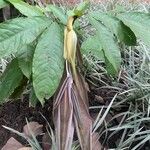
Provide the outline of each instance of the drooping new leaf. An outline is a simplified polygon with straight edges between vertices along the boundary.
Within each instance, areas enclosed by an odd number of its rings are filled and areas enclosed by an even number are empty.
[[[95,18],[90,17],[90,21],[92,25],[96,28],[98,37],[99,37],[100,43],[101,43],[105,58],[106,65],[108,73],[114,76],[117,73],[120,66],[121,60],[121,56],[118,44],[117,43],[114,38],[113,34],[102,24],[94,19]]]
[[[46,5],[48,6],[44,9],[47,11],[53,13],[53,15],[61,21],[61,23],[65,24],[66,26],[67,20],[67,15],[65,13],[60,7],[52,5]]]
[[[71,75],[66,76],[64,72],[61,82],[60,86],[59,86],[57,95],[55,95],[54,102],[54,107],[53,113],[54,111],[54,121],[55,129],[56,145],[56,149],[59,149],[60,147],[64,150],[71,150],[71,148],[73,141],[74,129],[74,125],[73,122],[72,124],[74,111],[73,107],[73,103],[71,98],[73,97],[71,93],[72,88],[72,84],[73,80],[71,76]]]
[[[23,79],[23,75],[18,65],[18,63],[17,59],[15,59],[11,61],[9,65],[8,63],[8,65],[2,76],[0,78],[0,103],[6,102],[5,101],[14,91],[20,84],[21,80]]]
[[[134,45],[136,45],[136,37],[132,30],[122,22],[122,21],[115,17],[105,13],[98,12],[94,12],[90,14],[95,18],[95,19],[100,21],[114,33],[120,41],[125,43],[125,44],[129,46]]]
[[[84,54],[89,54],[90,52],[95,56],[103,60],[104,59],[104,55],[102,50],[102,46],[99,39],[97,35],[92,36],[89,37],[82,43],[81,48],[81,52]]]
[[[0,24],[0,58],[1,58],[15,52],[23,46],[21,45],[29,44],[33,42],[41,33],[45,28],[51,24],[51,22],[48,18],[44,17],[32,17],[30,18],[18,18],[10,20]]]
[[[49,98],[53,95],[58,86],[63,73],[63,68],[64,64],[63,57],[63,36],[62,34],[63,32],[60,27],[57,23],[53,23],[50,27],[47,28],[41,36],[35,50],[33,61],[33,86],[37,97],[43,105],[44,101],[44,98],[48,99]]]
[[[44,15],[41,9],[38,7],[30,5],[29,4],[24,2],[25,1],[19,0],[6,0],[9,2],[17,9],[24,15],[29,17],[36,16],[43,16]]]
[[[3,0],[0,0],[0,9],[7,6],[9,4]]]
[[[118,18],[123,21],[124,24],[131,28],[131,29],[135,34],[135,35],[143,40],[146,44],[150,46],[150,14],[146,13],[138,12],[130,12],[126,13],[121,13],[117,15]]]
[[[89,1],[85,1],[81,3],[73,10],[73,12],[75,16],[79,16],[79,17],[83,15],[89,6]]]
[[[22,47],[22,48],[18,50],[17,55],[19,66],[25,76],[29,79],[31,75],[32,69],[32,64],[33,56],[35,48],[35,47],[30,45],[26,45]]]

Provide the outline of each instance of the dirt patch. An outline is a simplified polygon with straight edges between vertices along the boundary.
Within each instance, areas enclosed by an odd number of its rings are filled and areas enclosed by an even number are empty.
[[[7,140],[11,137],[13,137],[20,142],[25,145],[27,144],[25,140],[19,136],[3,128],[2,125],[4,125],[14,129],[20,132],[22,132],[23,128],[26,123],[26,118],[27,118],[29,122],[34,121],[38,122],[38,123],[43,125],[43,129],[45,132],[46,122],[40,113],[42,113],[46,118],[49,122],[51,126],[53,126],[52,113],[53,101],[51,100],[48,101],[42,109],[42,107],[39,103],[36,107],[36,108],[29,107],[29,100],[28,96],[25,96],[22,101],[19,99],[15,101],[11,101],[6,103],[5,104],[0,106],[0,149],[6,144]],[[96,91],[92,90],[89,92],[90,106],[99,105],[103,104],[99,101],[96,101],[95,95],[101,93],[96,93]],[[90,112],[93,113],[93,111]]]
[[[14,137],[16,139],[20,142],[24,144],[26,144],[26,142],[21,138],[15,134],[3,128],[2,125],[4,125],[14,129],[21,132],[23,127],[26,123],[26,118],[30,121],[36,121],[41,124],[45,127],[46,125],[46,123],[42,116],[41,117],[40,112],[44,115],[51,124],[52,126],[52,102],[50,99],[45,105],[43,108],[39,105],[35,108],[29,108],[28,98],[26,97],[22,100],[24,101],[18,100],[12,102],[8,102],[2,106],[0,106],[0,150],[10,137]]]
[[[0,149],[4,146],[10,137],[14,137],[15,139],[21,143],[26,146],[27,144],[25,140],[19,136],[1,127],[4,125],[12,128],[18,131],[22,132],[23,128],[26,123],[26,118],[27,118],[29,122],[34,121],[38,122],[38,123],[43,125],[43,129],[44,133],[46,130],[45,128],[47,124],[43,117],[39,114],[41,113],[43,114],[52,126],[53,128],[52,111],[53,104],[52,99],[48,101],[42,109],[41,105],[39,105],[35,108],[29,108],[29,100],[28,96],[25,96],[25,97],[22,101],[18,99],[18,100],[12,102],[8,102],[2,106],[0,106]],[[89,96],[90,106],[108,105],[109,103],[117,92],[118,91],[107,89],[91,89],[91,92],[88,93]],[[116,142],[122,133],[120,132],[117,133],[119,134],[115,134],[108,142],[103,145],[106,147],[116,147]],[[127,109],[123,109],[118,111],[113,111],[113,114],[109,113],[106,118],[106,120],[110,120],[115,115],[121,112],[127,111],[125,110]],[[95,118],[99,112],[99,109],[92,109],[94,110],[90,110],[91,115],[94,119]],[[149,147],[149,142],[145,143],[141,149],[142,150],[146,150],[146,147]],[[113,121],[113,126],[118,125],[120,121],[116,119],[116,120]],[[100,142],[101,140],[102,144],[105,138],[101,137]]]

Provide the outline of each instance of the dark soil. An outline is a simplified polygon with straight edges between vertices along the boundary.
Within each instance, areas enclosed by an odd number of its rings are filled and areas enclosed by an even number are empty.
[[[42,113],[47,119],[50,123],[52,126],[52,102],[50,99],[45,105],[43,108],[39,105],[35,108],[29,108],[28,98],[26,97],[22,100],[18,99],[18,100],[12,102],[8,102],[0,107],[0,149],[2,148],[10,137],[14,137],[16,139],[20,142],[24,144],[26,144],[25,143],[24,139],[21,138],[15,134],[3,128],[2,125],[4,125],[14,129],[18,131],[22,132],[23,127],[26,123],[26,119],[27,117],[28,121],[36,121],[40,124],[42,124],[45,128],[46,122],[43,118],[40,113]]]
[[[19,136],[3,128],[2,125],[4,125],[14,129],[20,132],[21,132],[25,124],[26,126],[26,117],[30,123],[30,121],[35,121],[43,125],[43,130],[46,131],[45,126],[46,128],[46,122],[44,118],[42,117],[40,113],[42,113],[46,118],[49,122],[51,126],[53,126],[52,113],[53,101],[51,100],[48,101],[43,108],[39,103],[36,107],[36,108],[29,107],[29,100],[28,96],[24,96],[23,100],[19,99],[15,101],[5,103],[5,104],[0,106],[0,150],[5,145],[9,138],[13,137],[21,143],[25,145],[27,144],[25,140]],[[109,103],[117,92],[118,91],[107,89],[91,89],[90,93],[89,91],[89,96],[90,106],[108,105]],[[118,133],[113,136],[108,142],[103,145],[106,147],[116,147],[115,143],[122,133]],[[119,112],[114,110],[112,115],[110,112],[107,116],[106,120],[107,120],[111,119],[114,115],[127,110],[123,109]],[[91,115],[94,119],[100,110],[92,109],[94,110],[90,110]],[[120,121],[118,120],[114,120],[113,125],[118,125]],[[144,147],[142,147],[142,150],[145,150],[145,147],[149,147],[148,145],[150,144],[146,143]],[[104,140],[105,139],[100,138],[102,144]]]
[[[29,107],[29,100],[28,96],[24,96],[23,100],[19,99],[15,101],[11,101],[6,103],[5,104],[0,106],[0,149],[6,144],[7,140],[11,137],[13,137],[23,144],[26,144],[26,141],[24,139],[17,135],[3,128],[2,125],[12,128],[20,132],[22,132],[22,130],[24,126],[26,123],[26,117],[30,123],[30,121],[35,121],[43,125],[44,130],[45,130],[46,122],[40,113],[42,113],[53,127],[52,114],[52,110],[53,104],[52,100],[49,100],[45,105],[42,109],[42,107],[39,103],[36,107],[37,108]],[[115,95],[116,91],[113,91],[111,92],[107,90],[92,90],[91,88],[91,92],[89,94],[90,106],[101,105],[107,104],[106,102],[108,102],[109,103],[113,96]],[[91,110],[90,112],[92,116],[97,114],[99,110],[95,111],[96,110]],[[100,100],[100,96],[101,94],[101,98]]]
[[[26,126],[26,118],[27,118],[29,122],[34,121],[38,122],[38,123],[43,125],[43,129],[45,133],[46,129],[47,128],[45,128],[47,124],[45,120],[40,114],[41,112],[44,116],[49,122],[52,127],[53,127],[52,111],[53,107],[53,102],[54,101],[50,100],[46,102],[44,107],[42,107],[39,103],[35,108],[29,107],[29,100],[28,95],[25,95],[23,99],[24,100],[19,99],[15,101],[11,101],[4,104],[5,105],[0,105],[0,150],[5,145],[9,138],[13,137],[21,143],[25,145],[27,144],[25,140],[19,136],[3,128],[2,125],[4,125],[14,129],[20,132],[21,132],[25,124]],[[103,89],[97,88],[97,89],[91,86],[90,85],[91,88],[89,94],[88,93],[89,97],[90,106],[93,106],[108,105],[114,96],[118,91],[113,89]],[[123,133],[119,132],[113,136],[112,137],[109,141],[105,141],[105,143],[103,143],[105,138],[101,137],[100,141],[104,144],[105,147],[116,147],[116,143],[115,143],[122,134]],[[127,111],[128,108],[121,108],[121,110],[114,110],[109,113],[106,118],[106,121],[110,120],[115,115],[124,111]],[[99,109],[90,109],[90,113],[93,118],[95,118],[99,112]],[[112,125],[115,126],[119,124],[121,117],[120,119],[118,118],[112,122]],[[149,147],[149,143],[146,143],[141,149],[141,150],[145,150],[146,148],[144,147]]]

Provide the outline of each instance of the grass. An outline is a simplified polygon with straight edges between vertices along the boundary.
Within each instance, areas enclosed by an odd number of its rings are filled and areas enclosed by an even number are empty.
[[[150,135],[149,137],[150,127],[150,92],[150,49],[139,40],[137,46],[128,48],[124,46],[122,48],[122,64],[120,73],[117,79],[114,80],[107,77],[105,69],[103,65],[103,61],[97,59],[90,54],[84,57],[85,61],[85,74],[87,79],[90,84],[96,88],[100,89],[113,90],[118,94],[113,104],[112,104],[109,112],[106,110],[110,107],[107,104],[103,106],[92,106],[91,109],[95,109],[99,110],[101,114],[99,119],[105,117],[107,113],[102,113],[102,110],[108,113],[107,114],[112,116],[108,119],[106,117],[103,122],[103,126],[101,125],[99,130],[100,136],[101,141],[111,149],[119,150],[126,149],[136,150],[137,149],[148,149],[150,144]],[[123,1],[119,2],[114,0],[115,1],[100,2],[99,5],[93,3],[92,10],[111,11],[114,9],[122,9],[121,5],[125,7],[128,11],[133,10],[144,12],[149,12],[150,5],[147,3],[129,3],[129,1]],[[107,81],[111,81],[110,83]],[[115,140],[115,142],[111,142]]]
[[[130,48],[124,47],[123,54],[123,59],[120,76],[114,81],[112,80],[110,85],[108,82],[104,82],[103,77],[108,78],[104,71],[99,73],[99,70],[102,70],[102,66],[99,67],[99,60],[90,60],[91,56],[85,56],[85,60],[92,66],[88,73],[85,73],[90,80],[90,84],[96,88],[100,86],[99,90],[103,89],[116,91],[118,94],[110,109],[108,105],[100,106],[95,106],[90,109],[98,109],[102,113],[105,109],[105,113],[99,115],[99,121],[104,117],[106,120],[103,121],[103,125],[99,130],[101,136],[100,138],[104,145],[108,145],[108,147],[116,150],[125,149],[130,149],[134,150],[139,149],[148,148],[150,144],[150,135],[149,137],[150,129],[150,71],[150,49],[143,44],[140,40],[137,47],[132,47]],[[106,116],[107,111],[107,115],[111,115],[111,118],[108,120]],[[116,138],[115,139],[114,146],[112,146],[112,139]],[[110,110],[108,113],[108,107]]]

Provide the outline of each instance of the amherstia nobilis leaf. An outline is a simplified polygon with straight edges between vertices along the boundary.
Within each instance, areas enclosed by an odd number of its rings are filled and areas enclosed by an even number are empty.
[[[7,1],[6,3],[5,1],[6,0],[0,0],[0,9],[8,5]]]
[[[15,90],[20,84],[21,80],[22,82],[23,76],[23,75],[19,67],[17,59],[16,58],[10,62],[7,67],[3,74],[0,78],[0,103],[6,102],[5,101]]]
[[[12,150],[17,149],[18,150],[24,146],[22,144],[12,137],[7,141],[7,142],[2,148],[2,150]]]
[[[30,45],[24,45],[23,47],[19,49],[17,53],[17,57],[19,65],[20,68],[25,76],[29,79],[30,79],[31,74],[32,70],[32,62],[35,49],[35,47]]]
[[[54,119],[56,138],[56,142],[57,150],[70,150],[72,145],[74,132],[73,115],[73,106],[71,93],[73,81],[71,74],[67,74],[67,76],[64,72],[64,76],[62,79],[62,85],[60,85],[59,91],[54,101],[54,109],[53,107],[54,113]]]
[[[91,36],[86,39],[82,44],[81,46],[81,50],[82,54],[85,54],[86,55],[90,53],[91,51],[91,54],[102,60],[104,60],[104,54],[103,53],[101,44],[99,39],[97,35],[93,35],[95,36]]]
[[[91,16],[97,20],[101,21],[112,33],[114,33],[120,42],[124,42],[125,44],[129,46],[136,45],[136,37],[133,31],[120,20],[114,16],[106,13],[98,12],[95,12],[91,13]]]
[[[23,45],[32,43],[43,31],[46,27],[47,27],[52,23],[50,19],[45,17],[32,17],[28,18],[16,18],[11,20],[5,21],[7,22],[0,23],[0,58],[9,55],[13,53],[16,53],[18,49],[20,49]]]
[[[121,61],[121,57],[120,50],[118,44],[115,39],[113,35],[103,24],[96,20],[92,17],[90,17],[90,21],[92,25],[96,28],[98,37],[102,46],[102,47],[104,54],[106,66],[107,72],[113,76],[115,76],[118,72],[120,67]]]
[[[77,133],[81,147],[84,150],[91,150],[92,148],[92,118],[90,117],[88,105],[88,101],[87,90],[83,79],[79,73],[79,71],[77,77],[77,78],[74,85],[73,84],[72,91],[72,98],[74,109],[74,120]]]
[[[54,101],[54,105],[53,109],[54,115],[54,119],[56,138],[56,142],[57,150],[70,150],[73,142],[74,133],[74,129],[76,129],[81,148],[83,150],[92,150],[92,142],[93,137],[95,139],[94,135],[92,132],[92,119],[90,116],[88,107],[89,105],[88,103],[87,88],[84,80],[76,67],[75,60],[77,55],[77,61],[82,60],[80,56],[80,51],[79,46],[77,49],[77,37],[75,32],[73,29],[73,24],[74,18],[69,16],[68,21],[67,28],[65,29],[64,38],[64,57],[66,61],[66,68],[65,66],[63,77],[57,92]],[[96,148],[100,145],[96,144]],[[69,37],[72,40],[68,40]],[[102,148],[100,147],[99,146],[99,150]],[[73,35],[72,33],[71,31],[73,31]]]
[[[53,13],[53,15],[61,21],[61,24],[62,22],[65,26],[67,22],[67,16],[63,10],[59,7],[54,5],[46,5],[48,6],[44,9],[47,11]]]
[[[135,35],[145,42],[149,47],[150,45],[150,15],[149,13],[135,12],[129,12],[127,13],[121,13],[117,15],[118,18],[123,21],[123,23],[129,27],[130,27],[130,28],[135,34]]]
[[[30,5],[27,3],[21,0],[6,0],[9,2],[17,9],[24,15],[29,17],[36,16],[44,16],[44,15],[41,9],[35,6]]]
[[[62,76],[63,75],[63,71],[64,65],[63,67],[64,62],[63,55],[63,39],[62,30],[60,26],[56,23],[54,23],[46,29],[43,33],[39,39],[38,43],[36,47],[34,55],[32,68],[33,78],[33,85],[35,93],[37,97],[42,104],[44,104],[44,98],[47,99],[51,97],[54,93],[58,87]]]
[[[92,133],[92,119],[90,116],[88,106],[87,87],[86,89],[85,83],[82,77],[78,72],[76,80],[73,80],[73,78],[70,72],[64,72],[64,76],[63,76],[61,84],[55,99],[54,100],[54,120],[56,136],[56,141],[57,149],[60,150],[66,150],[71,149],[71,147],[73,139],[74,132],[74,128],[76,129],[79,140],[82,150],[99,150],[101,149],[101,145],[98,140],[99,139],[95,137],[95,133]],[[96,144],[92,146],[92,143]],[[67,71],[71,69],[66,69]]]

